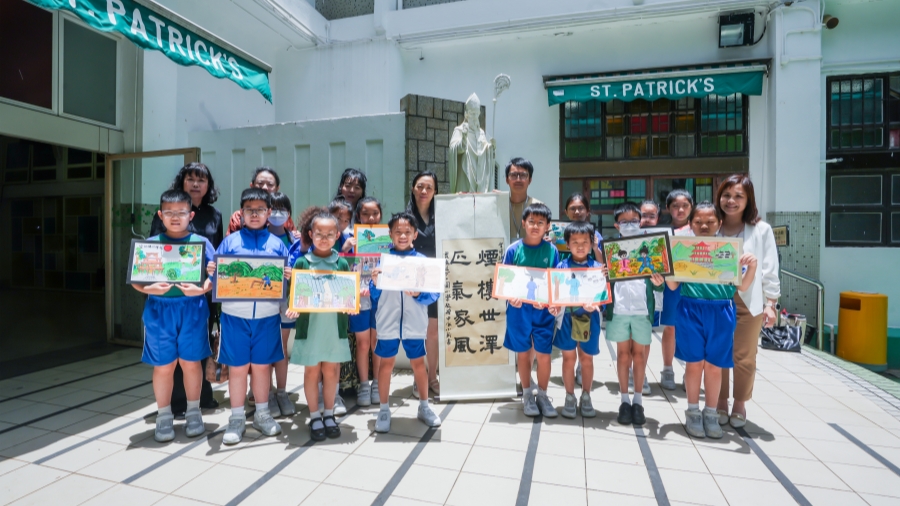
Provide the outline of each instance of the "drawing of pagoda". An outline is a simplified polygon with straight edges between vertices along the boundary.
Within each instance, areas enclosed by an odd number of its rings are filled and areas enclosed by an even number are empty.
[[[691,255],[691,262],[695,264],[707,267],[712,267],[712,258],[709,249],[709,245],[704,242],[700,242],[694,245]]]

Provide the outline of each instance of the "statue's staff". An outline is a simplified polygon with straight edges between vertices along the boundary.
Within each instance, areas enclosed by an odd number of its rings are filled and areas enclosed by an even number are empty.
[[[492,130],[491,143],[493,148],[495,149],[496,110],[497,99],[503,92],[509,88],[511,82],[509,76],[501,73],[495,77],[494,82],[493,110],[492,113]],[[495,189],[497,187],[496,168],[496,162],[493,168],[494,174]],[[495,160],[496,158],[496,152],[495,154]]]

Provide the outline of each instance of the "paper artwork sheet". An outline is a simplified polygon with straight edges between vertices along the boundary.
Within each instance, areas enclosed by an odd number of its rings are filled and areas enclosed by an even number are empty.
[[[381,273],[378,277],[377,287],[382,290],[440,293],[444,287],[444,260],[420,257],[382,254],[380,266]]]
[[[286,257],[247,256],[233,255],[215,255],[217,279],[213,289],[213,302],[220,302],[280,300],[284,298],[285,288],[283,277]]]
[[[588,304],[604,304],[612,302],[610,286],[602,270],[597,268],[583,269],[549,269],[551,286],[550,293],[550,303],[555,305],[572,306],[582,306]]]
[[[549,303],[549,273],[547,269],[540,269],[517,266],[497,264],[493,289],[494,296],[501,299],[518,299],[529,302]]]
[[[369,289],[371,278],[372,280],[372,271],[379,263],[381,256],[376,254],[352,255],[340,254],[348,263],[352,272],[359,272],[360,290]]]
[[[675,236],[671,238],[671,247],[674,272],[671,280],[685,282],[723,284],[740,285],[742,272],[740,264],[740,257],[742,253],[742,239],[736,238]]]
[[[206,269],[205,243],[199,242],[189,242],[169,243],[154,241],[132,240],[131,247],[131,263],[126,280],[128,284],[150,284],[159,282],[172,283],[184,283],[199,284],[205,279]]]
[[[641,228],[640,231],[642,235],[666,234],[670,236],[674,235],[673,229],[669,227],[648,227],[646,228]]]
[[[466,366],[503,365],[509,364],[509,352],[503,347],[506,324],[506,302],[493,296],[494,272],[505,250],[503,237],[471,239],[446,239],[441,242],[445,263],[446,280],[443,289],[443,314],[445,363],[447,367]]]
[[[568,224],[567,222],[557,221],[550,221],[550,229],[548,232],[548,238],[552,244],[554,244],[559,252],[568,252],[568,246],[564,238],[564,233],[565,229]]]
[[[389,252],[392,244],[389,234],[389,229],[388,225],[364,225],[356,224],[354,227],[354,236],[357,240],[357,244],[355,250],[355,254],[379,254]]]
[[[303,270],[294,270],[292,276],[289,303],[290,310],[298,312],[346,312],[359,313],[360,272]]]
[[[603,241],[602,248],[608,263],[609,281],[615,281],[629,279],[646,278],[653,274],[668,275],[672,273],[672,265],[668,233],[641,235],[632,237]]]

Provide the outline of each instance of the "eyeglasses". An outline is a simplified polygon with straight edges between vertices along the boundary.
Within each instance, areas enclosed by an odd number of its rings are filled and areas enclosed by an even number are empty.
[[[618,222],[619,225],[632,225],[639,226],[640,224],[640,220],[633,220],[629,221],[626,221]]]
[[[167,218],[185,218],[189,216],[191,212],[183,211],[161,211],[162,215]]]
[[[324,234],[314,233],[313,238],[317,240],[332,240],[336,238],[337,234],[335,233]]]
[[[530,178],[530,175],[526,172],[510,172],[508,176],[509,179],[514,180],[526,180]]]
[[[267,208],[258,208],[254,209],[248,208],[242,208],[242,212],[246,215],[251,216],[260,216],[265,214],[268,210]]]

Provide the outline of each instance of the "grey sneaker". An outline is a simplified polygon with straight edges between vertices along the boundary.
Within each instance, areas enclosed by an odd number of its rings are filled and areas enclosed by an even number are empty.
[[[391,421],[391,412],[385,409],[381,409],[378,414],[375,425],[375,431],[381,433],[387,433],[390,431]]]
[[[644,382],[642,391],[642,395],[651,395],[652,391],[648,380],[648,376],[645,374]]]
[[[160,442],[166,442],[171,441],[175,438],[174,423],[174,415],[170,414],[165,415],[157,415],[154,436],[155,441]]]
[[[580,398],[580,409],[582,416],[588,418],[592,418],[596,416],[596,413],[592,405],[592,400],[589,392],[583,392]]]
[[[372,389],[368,382],[364,382],[360,384],[357,396],[357,403],[359,406],[366,407],[370,406],[372,403]]]
[[[333,414],[334,412],[334,416],[342,416],[346,414],[347,410],[343,400],[341,396],[337,392],[335,396]]]
[[[274,419],[268,410],[257,410],[254,414],[252,425],[252,427],[266,436],[273,436],[281,433],[281,427]]]
[[[660,374],[660,384],[663,389],[670,390],[676,390],[676,385],[674,379],[674,371],[663,370]]]
[[[202,435],[206,430],[202,418],[202,413],[198,410],[193,411],[187,411],[185,418],[185,428],[184,428],[186,436],[193,438]]]
[[[574,419],[577,415],[577,398],[572,394],[567,393],[565,399],[565,403],[561,413],[564,418]]]
[[[277,406],[282,416],[292,416],[296,413],[296,409],[294,405],[287,392],[276,392],[276,396]]]
[[[685,427],[687,434],[696,438],[706,438],[706,433],[704,429],[704,418],[703,413],[699,410],[692,410],[690,409],[685,411],[686,420]]]
[[[575,381],[578,386],[582,385],[582,368],[580,362],[579,362],[576,367],[575,374]]]
[[[540,410],[537,405],[536,398],[535,389],[531,388],[527,388],[523,393],[523,411],[526,416],[534,417],[541,414]]]
[[[703,415],[703,426],[706,437],[714,439],[720,439],[723,437],[724,433],[719,423],[719,417],[718,413],[704,410]]]
[[[630,367],[629,369],[628,384],[628,393],[633,395],[634,391],[634,384],[633,371]]]
[[[274,418],[280,417],[282,414],[278,403],[276,398],[275,391],[270,391],[268,398],[268,410],[271,416]]]
[[[417,418],[430,427],[437,427],[441,425],[441,420],[439,416],[432,410],[430,406],[424,406],[420,404],[418,409]]]
[[[552,400],[548,397],[546,392],[539,390],[536,400],[537,403],[543,416],[549,418],[554,418],[558,416],[558,413],[556,409],[552,404]]]
[[[380,395],[378,386],[378,382],[377,380],[373,380],[371,387],[371,396],[372,402],[381,404],[380,403]]]
[[[227,445],[231,445],[239,443],[241,441],[246,429],[246,417],[243,415],[233,415],[229,417],[229,422],[226,430],[223,436],[223,443]]]

